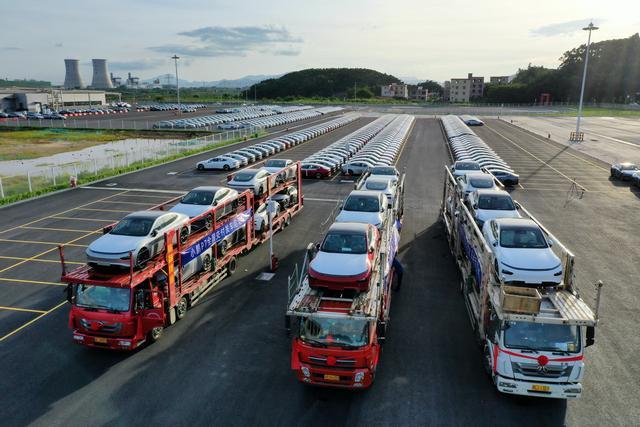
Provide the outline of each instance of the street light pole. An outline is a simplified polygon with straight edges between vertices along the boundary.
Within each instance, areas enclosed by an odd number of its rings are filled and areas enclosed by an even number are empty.
[[[588,63],[591,37],[591,32],[600,29],[594,25],[591,21],[588,26],[583,28],[583,30],[588,31],[588,40],[586,48],[582,80],[577,120],[576,129],[575,139],[579,141],[580,129],[580,125],[582,113],[584,93]]]
[[[178,114],[182,114],[181,113],[180,92],[179,84],[178,71],[178,59],[181,59],[175,54],[170,58],[174,60],[175,64],[176,85],[177,93],[178,113]]]

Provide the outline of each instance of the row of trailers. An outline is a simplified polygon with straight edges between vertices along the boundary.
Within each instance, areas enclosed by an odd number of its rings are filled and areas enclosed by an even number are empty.
[[[105,269],[84,265],[68,272],[63,251],[60,247],[62,266],[62,282],[67,284],[67,298],[71,305],[69,324],[75,342],[85,346],[111,349],[130,350],[140,347],[144,343],[158,340],[166,327],[183,318],[192,306],[226,277],[233,275],[236,270],[239,257],[271,238],[273,234],[289,225],[293,217],[300,212],[303,206],[302,182],[299,163],[293,163],[267,178],[267,192],[257,197],[250,189],[213,207],[208,211],[191,219],[192,232],[186,240],[179,237],[180,229],[172,230],[160,237],[163,241],[163,250],[141,268],[135,264],[131,255],[129,269]],[[119,300],[118,309],[102,308],[96,304],[79,304],[77,296],[79,291],[84,295],[92,294],[103,300]],[[297,197],[277,210],[270,196],[288,192],[291,186],[297,188]],[[272,226],[256,230],[255,223],[256,212],[263,212],[265,206]],[[154,208],[162,210],[179,200],[177,198]]]

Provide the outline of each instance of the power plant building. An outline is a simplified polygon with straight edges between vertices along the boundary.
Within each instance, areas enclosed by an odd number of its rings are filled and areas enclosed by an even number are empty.
[[[64,89],[81,89],[85,87],[79,71],[79,60],[75,59],[64,59],[66,73],[65,71]]]
[[[92,88],[97,89],[110,89],[114,87],[108,72],[106,59],[92,59],[93,69]]]

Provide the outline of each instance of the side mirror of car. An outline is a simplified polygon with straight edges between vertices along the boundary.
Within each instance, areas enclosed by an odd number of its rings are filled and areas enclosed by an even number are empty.
[[[548,244],[550,247],[554,245],[554,241],[552,239],[548,239]]]
[[[103,234],[107,234],[113,229],[113,225],[108,225],[110,226],[107,226],[102,229],[103,233]]]
[[[495,247],[499,246],[498,245],[498,242],[496,241],[495,241],[491,244]]]
[[[476,204],[474,204],[472,205],[473,209],[477,209],[478,207],[478,205]]]
[[[156,237],[158,234],[158,229],[154,229],[153,231],[152,229],[151,236],[152,237]]]

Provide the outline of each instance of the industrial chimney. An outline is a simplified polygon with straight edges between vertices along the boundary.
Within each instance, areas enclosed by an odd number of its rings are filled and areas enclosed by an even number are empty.
[[[66,89],[73,89],[84,88],[84,84],[80,75],[79,70],[79,60],[75,59],[64,59],[66,72],[65,74],[64,87]]]
[[[108,73],[106,59],[92,59],[93,67],[93,71],[92,88],[97,89],[109,89],[114,87]]]

